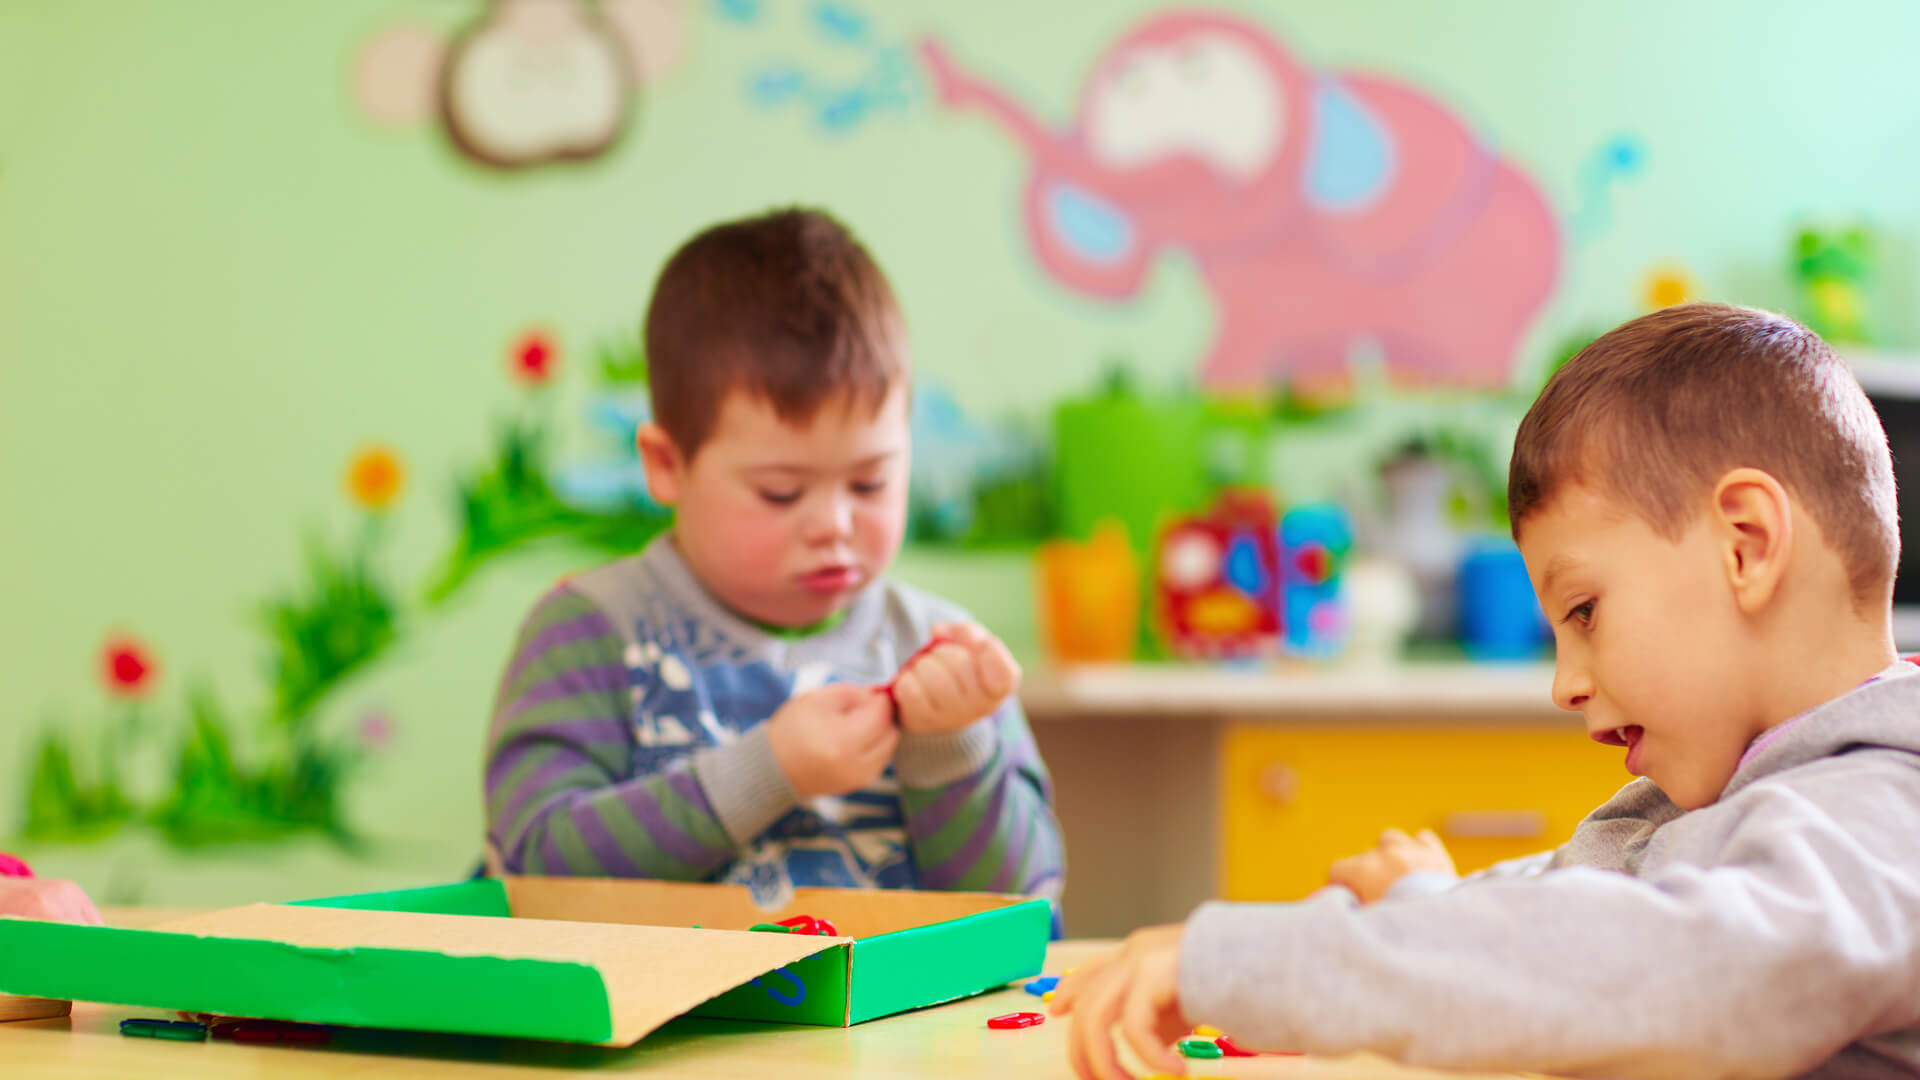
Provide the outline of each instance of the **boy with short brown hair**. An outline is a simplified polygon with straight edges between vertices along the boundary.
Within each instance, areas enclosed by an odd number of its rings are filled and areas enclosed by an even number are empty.
[[[637,433],[652,495],[677,511],[674,526],[639,554],[562,583],[528,616],[498,694],[486,778],[491,863],[506,871],[748,883],[764,906],[779,906],[797,885],[982,890],[1058,896],[1063,858],[1045,770],[1013,694],[1020,672],[1002,644],[949,603],[884,579],[904,532],[909,450],[907,341],[893,293],[877,266],[844,226],[818,211],[786,210],[716,226],[688,241],[665,266],[649,306],[645,333],[655,420]]]
[[[1594,740],[1627,748],[1626,769],[1639,775],[1547,858],[1470,877],[1449,888],[1399,891],[1393,880],[1409,869],[1444,870],[1403,834],[1346,870],[1386,902],[1362,905],[1335,893],[1293,905],[1206,904],[1183,925],[1139,931],[1118,954],[1062,983],[1054,1010],[1076,1015],[1071,1054],[1082,1076],[1120,1076],[1110,1025],[1155,1069],[1177,1070],[1165,1046],[1191,1020],[1220,1026],[1245,1045],[1332,1054],[1366,1049],[1427,1066],[1633,1077],[1913,1075],[1920,1063],[1920,677],[1894,654],[1889,607],[1899,544],[1890,458],[1881,424],[1842,361],[1805,327],[1764,312],[1704,303],[1666,309],[1605,334],[1555,374],[1519,428],[1509,481],[1513,528],[1557,641],[1554,702],[1583,716]]]

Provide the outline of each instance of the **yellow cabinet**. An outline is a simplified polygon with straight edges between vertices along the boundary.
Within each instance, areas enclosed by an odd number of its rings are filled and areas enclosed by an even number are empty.
[[[1384,828],[1432,829],[1441,835],[1462,873],[1562,844],[1583,817],[1632,778],[1623,770],[1624,751],[1594,744],[1571,716],[1564,727],[1432,724],[1295,726],[1236,723],[1227,725],[1221,747],[1220,820],[1222,828],[1221,894],[1233,900],[1291,900],[1325,885],[1331,861],[1373,846]]]

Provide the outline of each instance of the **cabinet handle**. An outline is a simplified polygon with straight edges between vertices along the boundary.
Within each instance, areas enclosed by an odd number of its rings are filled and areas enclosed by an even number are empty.
[[[1299,775],[1296,769],[1283,763],[1272,763],[1263,768],[1258,777],[1258,789],[1268,799],[1281,805],[1293,803],[1299,795]]]
[[[1543,838],[1547,833],[1547,815],[1541,810],[1490,810],[1486,811],[1459,811],[1448,813],[1443,820],[1441,832],[1447,838],[1501,838],[1532,839]]]

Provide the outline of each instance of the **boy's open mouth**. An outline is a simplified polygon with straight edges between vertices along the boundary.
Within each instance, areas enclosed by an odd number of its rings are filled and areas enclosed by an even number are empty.
[[[1639,725],[1624,725],[1619,727],[1590,731],[1590,736],[1594,741],[1607,745],[1622,746],[1628,748],[1625,763],[1626,770],[1634,775],[1640,775],[1638,750],[1645,730]]]

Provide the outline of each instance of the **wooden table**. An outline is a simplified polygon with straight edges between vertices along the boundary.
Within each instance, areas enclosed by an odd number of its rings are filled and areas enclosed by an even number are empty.
[[[1002,1078],[1071,1078],[1063,1046],[1068,1024],[1052,1021],[1030,1030],[996,1031],[985,1028],[987,1017],[1038,1008],[1038,1000],[1014,987],[982,996],[846,1028],[818,1028],[687,1018],[674,1021],[632,1048],[614,1049],[532,1041],[337,1028],[327,1048],[304,1048],[168,1041],[121,1036],[118,1021],[133,1016],[173,1018],[160,1010],[76,1003],[71,1018],[0,1024],[0,1074],[11,1080],[35,1078],[228,1077],[320,1078],[441,1077],[499,1078],[552,1077],[575,1073],[629,1072],[715,1080],[807,1080],[854,1077]],[[1370,1057],[1329,1060],[1271,1057],[1190,1062],[1192,1076],[1298,1080],[1415,1080],[1438,1077],[1460,1080],[1466,1075],[1406,1069]],[[1111,945],[1103,942],[1062,942],[1051,948],[1046,970],[1058,973]],[[185,914],[176,910],[119,909],[106,912],[115,925],[148,925]]]

